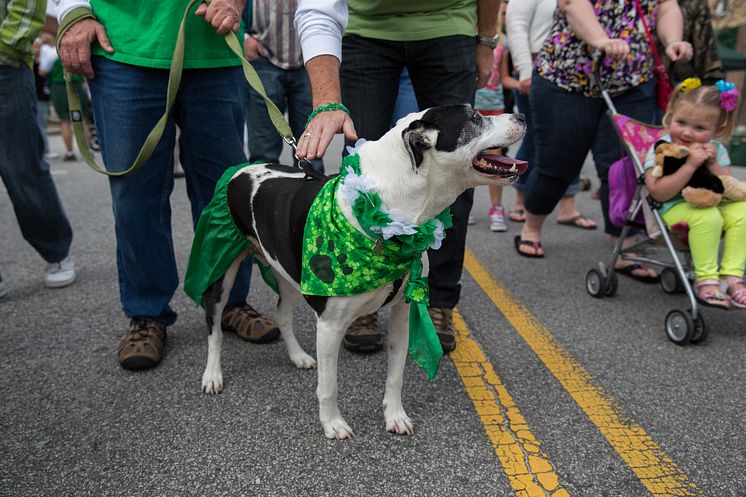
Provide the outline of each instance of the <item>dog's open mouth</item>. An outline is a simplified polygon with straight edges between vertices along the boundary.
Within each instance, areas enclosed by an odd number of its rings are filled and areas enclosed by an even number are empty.
[[[490,175],[498,175],[510,181],[516,180],[518,176],[524,173],[528,167],[528,162],[514,159],[500,155],[501,149],[500,148],[482,150],[472,161],[473,167],[479,172]]]

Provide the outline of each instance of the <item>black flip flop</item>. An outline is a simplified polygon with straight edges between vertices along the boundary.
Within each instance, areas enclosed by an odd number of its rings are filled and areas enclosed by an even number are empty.
[[[636,263],[620,268],[615,268],[615,272],[619,274],[624,275],[641,282],[646,283],[658,283],[660,280],[660,274],[654,277],[637,275],[632,272],[635,270],[644,269],[649,269],[649,267],[645,265]]]
[[[520,246],[523,245],[529,246],[533,248],[537,251],[542,248],[541,241],[536,241],[522,240],[520,235],[516,235],[514,239],[514,245],[516,250],[520,256],[530,258],[543,258],[545,254],[531,254],[520,251]]]

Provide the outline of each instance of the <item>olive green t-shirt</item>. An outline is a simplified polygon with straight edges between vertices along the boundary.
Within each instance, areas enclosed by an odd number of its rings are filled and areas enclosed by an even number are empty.
[[[91,0],[92,10],[105,29],[114,49],[114,54],[107,54],[97,43],[93,48],[93,53],[119,62],[143,67],[160,68],[169,68],[175,45],[179,26],[188,2],[187,0],[163,0],[156,2],[144,0]],[[199,5],[199,1],[190,9],[185,29],[185,48],[184,68],[189,69],[234,66],[240,65],[240,60],[231,52],[222,36],[202,17],[193,14]],[[239,34],[239,40],[243,40],[242,30]]]
[[[476,32],[477,16],[477,0],[348,0],[349,18],[346,34],[358,35],[369,38],[393,41],[417,41],[456,35],[474,36]]]

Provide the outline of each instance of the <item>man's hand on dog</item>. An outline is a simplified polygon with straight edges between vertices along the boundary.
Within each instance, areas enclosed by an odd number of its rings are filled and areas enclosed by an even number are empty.
[[[59,54],[62,64],[69,72],[81,74],[92,80],[95,75],[91,65],[91,44],[96,40],[107,53],[113,53],[114,50],[103,26],[96,19],[86,18],[72,24],[59,41]]]
[[[348,140],[353,141],[357,140],[357,135],[352,121],[348,114],[343,111],[325,111],[316,115],[306,128],[303,134],[298,141],[296,153],[298,158],[311,160],[323,157],[334,136],[339,133],[343,133]]]

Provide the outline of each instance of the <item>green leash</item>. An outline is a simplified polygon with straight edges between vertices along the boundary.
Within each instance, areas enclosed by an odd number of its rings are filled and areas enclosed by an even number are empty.
[[[181,81],[185,48],[185,26],[188,13],[194,4],[200,0],[191,0],[186,9],[179,29],[170,68],[165,111],[147,137],[139,153],[130,167],[120,172],[111,172],[98,166],[85,138],[82,108],[80,101],[72,86],[70,73],[65,69],[64,73],[71,121],[76,141],[82,157],[94,171],[110,176],[122,176],[137,170],[147,162],[161,139]],[[233,53],[239,57],[243,68],[244,75],[248,83],[264,100],[272,123],[287,144],[295,148],[296,143],[291,130],[283,115],[267,95],[259,76],[244,56],[239,42],[235,33],[231,32],[225,35],[226,43]],[[74,22],[87,17],[96,18],[86,9],[79,9],[87,12],[76,15],[72,12],[60,28],[59,39]]]

